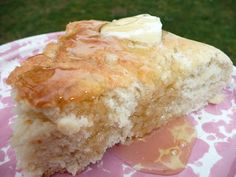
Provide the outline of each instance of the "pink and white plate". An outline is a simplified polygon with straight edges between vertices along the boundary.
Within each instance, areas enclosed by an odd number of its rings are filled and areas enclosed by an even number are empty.
[[[170,177],[236,177],[236,68],[234,68],[232,80],[231,84],[224,90],[225,94],[225,99],[221,104],[215,105],[208,105],[203,109],[193,113],[187,117],[194,123],[197,133],[197,139],[185,170],[178,174]],[[0,177],[18,177],[22,176],[20,172],[16,170],[16,161],[14,152],[9,145],[8,141],[12,131],[10,127],[11,121],[14,116],[13,110],[14,104],[10,95],[11,88],[5,83],[5,80],[11,71],[22,61],[28,57],[41,52],[47,43],[51,41],[55,41],[57,37],[63,33],[60,32],[58,33],[51,33],[27,38],[19,40],[0,46]],[[86,170],[76,177],[161,177],[160,175],[156,175],[139,172],[130,167],[124,163],[109,149],[105,154],[102,160],[94,165],[90,165]],[[56,174],[55,177],[69,177],[69,174]]]

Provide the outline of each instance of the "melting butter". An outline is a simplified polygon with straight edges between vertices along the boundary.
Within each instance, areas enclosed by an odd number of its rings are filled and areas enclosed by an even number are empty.
[[[152,16],[148,14],[141,14],[143,15],[139,15],[131,17],[123,18],[118,20],[114,20],[111,22],[104,25],[101,29],[101,35],[106,36],[114,36],[118,38],[122,38],[134,41],[146,43],[151,44],[157,44],[161,42],[162,34],[162,24],[159,17]]]

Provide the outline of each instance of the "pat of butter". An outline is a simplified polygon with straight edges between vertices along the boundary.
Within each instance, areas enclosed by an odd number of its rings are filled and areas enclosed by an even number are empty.
[[[109,23],[104,25],[101,29],[101,34],[104,36],[114,36],[118,38],[122,38],[145,43],[153,44],[157,44],[161,42],[162,34],[162,24],[159,17],[152,16],[147,14],[141,14],[143,15],[139,15],[131,17],[124,18],[117,20],[113,20],[113,21]]]

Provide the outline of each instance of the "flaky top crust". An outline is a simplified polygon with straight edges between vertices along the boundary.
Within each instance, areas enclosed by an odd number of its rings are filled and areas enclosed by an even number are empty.
[[[17,100],[25,100],[34,107],[44,108],[51,107],[58,107],[72,101],[78,102],[91,100],[102,95],[108,91],[120,87],[128,87],[131,83],[136,82],[142,83],[151,90],[161,87],[174,86],[177,79],[183,77],[188,77],[191,73],[193,68],[208,64],[213,57],[223,63],[231,63],[230,59],[222,52],[215,48],[208,45],[182,38],[173,34],[163,31],[162,43],[154,45],[136,42],[125,39],[119,39],[115,37],[107,37],[100,35],[100,28],[108,22],[89,20],[91,21],[83,21],[68,23],[65,34],[58,38],[58,42],[48,44],[43,53],[29,58],[13,71],[7,79],[7,83],[13,86],[17,92]]]

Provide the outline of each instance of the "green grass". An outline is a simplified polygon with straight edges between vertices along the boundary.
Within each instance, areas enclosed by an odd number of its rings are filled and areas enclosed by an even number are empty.
[[[25,37],[39,34],[64,30],[65,26],[68,22],[84,19],[92,19],[107,20],[144,13],[148,13],[161,17],[164,29],[185,37],[210,44],[219,48],[229,55],[236,65],[236,0],[199,0],[195,1],[187,0],[116,0],[0,0],[0,44],[4,43]]]

